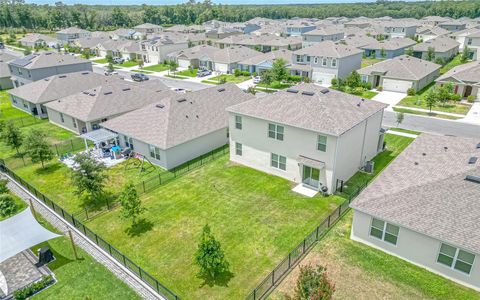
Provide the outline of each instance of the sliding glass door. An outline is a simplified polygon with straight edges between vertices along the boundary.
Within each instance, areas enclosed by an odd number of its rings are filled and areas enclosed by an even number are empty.
[[[303,168],[302,182],[307,185],[317,189],[319,188],[320,171],[319,169],[304,165]]]

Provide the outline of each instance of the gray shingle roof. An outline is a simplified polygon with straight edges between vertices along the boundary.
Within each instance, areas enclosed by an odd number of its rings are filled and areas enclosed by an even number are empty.
[[[460,43],[459,43],[453,39],[445,36],[440,36],[415,45],[413,48],[414,51],[424,52],[428,52],[428,48],[432,47],[434,48],[436,53],[440,53],[449,51],[459,47]]]
[[[54,42],[58,40],[54,38],[46,35],[35,33],[30,33],[28,34],[27,34],[22,38],[18,41],[21,42],[28,42],[33,43],[39,41],[37,40],[42,40],[48,43],[49,42]]]
[[[176,94],[168,89],[162,82],[157,80],[147,81],[147,83],[128,82],[120,79],[111,79],[98,86],[86,90],[60,99],[56,101],[48,102],[45,106],[54,110],[76,118],[85,122],[97,120],[125,113],[145,106]]]
[[[206,56],[212,58],[217,51],[220,51],[220,49],[212,46],[206,45],[199,45],[191,48],[183,49],[182,50],[167,54],[169,55],[167,56],[181,58],[194,59],[198,59],[204,56]]]
[[[310,36],[317,36],[330,35],[343,34],[344,32],[343,30],[338,27],[334,26],[326,26],[322,27],[317,27],[317,29],[304,33],[303,34],[303,35]]]
[[[272,61],[280,58],[284,60],[288,66],[292,63],[292,54],[293,52],[289,50],[282,49],[280,50],[272,51],[265,53],[261,53],[253,57],[240,61],[239,63],[245,65],[256,65],[268,60],[268,61]]]
[[[469,63],[457,66],[451,69],[441,76],[435,80],[437,81],[451,81],[450,78],[461,82],[480,83],[480,61],[474,61]]]
[[[0,78],[10,77],[11,76],[10,71],[8,65],[9,62],[18,58],[18,57],[11,55],[7,53],[0,53]]]
[[[468,164],[469,158],[473,156],[480,157],[480,150],[476,146],[480,139],[471,139],[448,136],[437,136],[426,134],[422,134],[402,153],[352,202],[351,207],[368,214],[472,251],[480,254],[480,184],[464,180],[467,175],[473,175],[480,176],[480,160],[473,164]]]
[[[256,118],[275,122],[331,135],[339,136],[367,118],[388,106],[382,103],[370,100],[366,100],[362,101],[360,97],[325,88],[314,84],[300,84],[290,89],[299,91],[296,94],[288,91],[282,91],[272,94],[237,105],[231,107],[227,109],[229,112],[249,116]],[[303,94],[303,92],[314,92],[312,96]],[[322,91],[328,91],[325,95]]]
[[[322,41],[324,42],[317,43],[311,46],[300,49],[295,51],[294,54],[297,55],[320,56],[338,58],[346,57],[357,54],[361,53],[363,52],[355,47],[341,44],[337,44],[332,41]]]
[[[213,61],[217,63],[235,63],[248,58],[253,57],[259,54],[259,52],[251,49],[247,47],[239,46],[230,46],[232,47],[227,47],[218,51],[214,53]]]
[[[32,54],[19,59],[14,60],[9,63],[12,65],[22,67],[28,69],[36,69],[57,66],[69,65],[86,63],[91,64],[91,61],[78,57],[70,55],[60,54],[53,52],[37,52],[39,53]]]
[[[133,138],[156,146],[162,149],[167,149],[228,126],[228,115],[225,111],[226,107],[252,99],[252,95],[243,92],[235,84],[226,84],[197,91],[165,98],[143,108],[130,112],[101,124],[104,127],[119,133],[125,134]],[[179,99],[186,99],[179,103]]]
[[[367,49],[381,50],[382,48],[385,50],[396,50],[410,47],[417,44],[416,43],[415,41],[409,38],[394,38],[388,40],[376,41],[370,44],[366,45],[360,48]]]
[[[358,73],[364,75],[370,75],[373,73],[380,73],[389,78],[412,80],[418,80],[423,78],[441,68],[440,65],[414,57],[405,55],[401,55],[391,59],[385,60],[359,70]]]
[[[73,26],[73,27],[66,28],[56,32],[56,33],[67,34],[85,33],[89,32],[89,31],[76,27]]]

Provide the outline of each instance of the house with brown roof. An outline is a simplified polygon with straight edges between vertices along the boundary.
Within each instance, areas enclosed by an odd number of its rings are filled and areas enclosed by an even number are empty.
[[[478,203],[480,196],[480,139],[476,139],[448,136],[438,136],[423,133],[376,177],[350,205],[354,212],[351,234],[351,239],[398,257],[458,283],[480,291],[480,211]]]
[[[236,105],[229,107],[230,160],[290,180],[309,190],[332,193],[341,188],[346,181],[360,169],[364,168],[373,157],[383,149],[383,131],[381,127],[384,109],[388,105],[371,100],[366,100],[356,96],[329,89],[313,84],[302,84],[295,87]]]
[[[475,61],[469,63],[457,66],[451,69],[441,76],[435,80],[438,85],[449,83],[453,84],[455,93],[463,97],[467,97],[471,95],[480,100],[480,61]]]
[[[120,135],[120,146],[130,148],[135,152],[146,157],[153,163],[167,169],[171,169],[188,161],[227,144],[228,140],[228,115],[225,108],[253,99],[251,94],[245,93],[234,84],[225,84],[185,94],[174,94],[157,100],[143,107],[104,122],[100,125]]]

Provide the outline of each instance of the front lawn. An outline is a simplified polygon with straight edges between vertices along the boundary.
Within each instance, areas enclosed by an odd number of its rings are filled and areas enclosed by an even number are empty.
[[[122,67],[128,68],[131,67],[138,66],[138,62],[131,60],[127,60],[125,61],[121,64],[116,64],[113,66]]]
[[[197,75],[198,69],[194,68],[196,69],[189,69],[182,71],[174,73],[177,75],[191,77],[197,77]]]
[[[396,112],[400,112],[417,115],[424,116],[434,117],[443,119],[452,120],[457,120],[462,118],[460,117],[458,117],[449,115],[433,113],[420,111],[416,110],[393,107],[393,110]]]
[[[395,127],[393,127],[388,129],[390,131],[388,132],[393,131],[405,133],[416,135],[419,135],[423,132],[417,131],[406,129]]]
[[[382,59],[370,58],[362,58],[361,64],[361,68],[367,67],[379,62],[383,61]]]
[[[425,109],[429,109],[426,103],[425,98],[430,90],[434,88],[435,84],[434,82],[419,92],[414,96],[408,96],[401,100],[397,105],[401,106]],[[444,104],[440,103],[436,104],[432,109],[432,110],[451,113],[461,114],[466,115],[472,106],[465,104],[461,104],[454,101],[450,101]]]
[[[218,84],[222,78],[226,78],[225,79],[228,84],[229,82],[237,84],[251,79],[251,77],[249,76],[236,76],[229,74],[223,74],[218,76],[217,76],[207,79],[209,80],[203,80],[207,83],[209,83]]]
[[[160,72],[168,70],[170,67],[168,65],[164,64],[156,64],[158,65],[153,65],[141,68],[140,70],[156,72]]]
[[[121,218],[119,208],[104,214],[85,224],[113,244],[183,299],[242,299],[323,219],[345,199],[337,196],[307,198],[291,191],[294,185],[287,180],[230,162],[228,154],[206,165],[172,181],[141,197],[147,211],[141,218],[137,226],[132,227],[131,222]],[[230,265],[231,273],[221,277],[215,284],[197,277],[198,268],[194,263],[194,256],[198,243],[202,228],[207,222],[211,227],[214,235],[220,241]]]
[[[105,58],[101,58],[103,59],[98,59],[91,61],[94,63],[103,64],[107,64],[108,62],[109,61]]]
[[[320,264],[327,267],[328,276],[335,285],[336,290],[333,296],[337,299],[436,299],[441,300],[480,299],[480,293],[467,288],[394,256],[350,239],[351,226],[353,214],[350,210],[311,251],[300,264],[305,265],[309,264],[313,265]],[[272,294],[269,299],[276,300],[285,300],[293,294],[299,271],[298,266],[289,274]]]
[[[274,82],[269,85],[262,83],[257,84],[256,86],[264,88],[275,89],[286,89],[290,87],[295,84],[290,83],[278,82]]]
[[[379,93],[374,91],[368,90],[366,91],[365,91],[360,95],[359,96],[366,99],[371,99],[377,95]]]

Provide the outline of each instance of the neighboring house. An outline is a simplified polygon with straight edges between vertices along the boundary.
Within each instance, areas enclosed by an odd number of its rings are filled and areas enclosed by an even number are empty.
[[[406,93],[409,88],[413,88],[417,91],[419,91],[434,81],[436,77],[438,77],[441,66],[431,62],[414,57],[403,55],[387,60],[385,60],[367,67],[361,69],[357,72],[361,75],[363,82],[370,82],[373,88],[380,86],[382,86],[384,91],[390,91]]]
[[[79,72],[51,76],[16,88],[8,91],[12,105],[13,106],[35,116],[42,118],[47,118],[47,111],[44,105],[49,102],[93,88],[106,81],[110,78],[103,75],[87,71]]]
[[[108,38],[102,37],[95,37],[97,38],[91,37],[87,37],[89,38],[83,38],[74,40],[71,44],[74,46],[81,48],[83,50],[89,49],[91,53],[96,55],[100,55],[99,50],[98,52],[98,47],[101,43],[111,40],[107,37]]]
[[[243,22],[245,23],[239,22],[235,23],[232,23],[228,24],[228,27],[231,28],[241,31],[245,34],[248,34],[252,32],[261,28],[262,27],[258,25],[253,23]]]
[[[234,45],[244,46],[264,53],[272,51],[284,49],[285,50],[294,50],[302,48],[302,42],[301,37],[294,36],[284,37],[280,37],[273,35],[262,35],[258,36],[254,35],[247,35],[249,36],[244,36],[244,38],[237,41]]]
[[[257,74],[261,74],[265,70],[271,69],[275,60],[280,59],[284,60],[288,69],[292,63],[292,56],[293,52],[289,50],[277,50],[265,53],[261,53],[253,57],[248,58],[239,62],[239,69],[252,73],[256,72]]]
[[[162,63],[166,60],[167,54],[184,49],[188,49],[188,42],[186,39],[178,38],[173,34],[167,33],[141,42],[141,50],[147,52],[148,62],[157,64]]]
[[[308,74],[312,81],[324,84],[330,84],[333,78],[344,78],[350,74],[353,70],[357,70],[361,68],[362,50],[347,45],[337,44],[331,41],[324,41],[302,49],[294,51],[292,60],[295,64],[302,65],[309,65],[312,69],[311,74]],[[298,75],[305,75],[303,74],[295,74]]]
[[[117,133],[121,136],[119,144],[123,147],[129,147],[135,152],[147,157],[149,161],[166,169],[171,169],[186,162],[220,147],[228,143],[228,116],[225,110],[229,106],[241,103],[254,98],[251,94],[245,93],[233,84],[226,84],[185,94],[178,94],[155,102],[143,108],[130,112],[101,124],[101,126]]]
[[[161,26],[149,23],[145,23],[143,24],[138,25],[134,27],[133,26],[133,30],[140,33],[144,36],[148,36],[147,35],[160,33],[163,31],[163,27],[161,27]]]
[[[344,38],[344,31],[337,27],[331,26],[326,27],[321,27],[311,31],[306,32],[302,35],[303,41],[303,47],[307,47],[313,44],[329,40],[332,41],[336,41],[340,40]]]
[[[400,55],[403,55],[406,49],[414,46],[417,43],[415,41],[409,38],[395,38],[386,40],[376,41],[372,43],[361,47],[365,52],[365,56],[370,57],[374,57],[380,59],[384,59],[393,58]]]
[[[402,21],[393,21],[391,22],[386,22],[385,25],[384,30],[384,34],[390,37],[391,38],[403,38],[414,37],[416,33],[417,25],[408,22]]]
[[[460,49],[463,49],[465,45],[469,42],[468,37],[472,38],[473,37],[480,36],[480,29],[475,27],[474,28],[470,28],[450,34],[450,36],[460,43]],[[471,45],[473,42],[473,38],[470,42]]]
[[[71,55],[55,53],[56,52],[40,52],[34,54],[28,55],[22,58],[15,59],[9,63],[9,67],[11,75],[11,79],[15,87],[18,87],[25,84],[55,75],[83,71],[92,71],[92,65],[91,61]]]
[[[62,98],[45,104],[48,116],[50,122],[54,124],[78,134],[84,133],[99,129],[99,124],[120,115],[159,101],[162,99],[174,96],[176,93],[171,91],[161,81],[153,80],[143,83],[130,82],[119,79],[113,79],[103,82],[99,82],[97,86]]]
[[[384,108],[388,105],[371,100],[365,100],[360,97],[324,88],[314,84],[301,84],[290,89],[272,94],[233,106],[227,109],[229,113],[230,151],[230,160],[301,184],[312,189],[332,193],[341,188],[346,181],[383,149],[383,131],[381,127]]]
[[[468,47],[469,50],[470,48],[470,58],[474,60],[480,60],[480,54],[479,56],[480,46],[480,30],[476,31],[469,34],[465,37],[464,47]]]
[[[414,56],[423,59],[428,59],[429,55],[429,49],[432,49],[433,53],[433,57],[432,61],[440,60],[447,61],[457,55],[459,51],[459,43],[453,39],[446,36],[440,36],[415,45],[412,47]]]
[[[478,203],[480,196],[480,145],[480,139],[470,139],[461,137],[433,135],[422,133],[419,137],[380,173],[350,205],[354,209],[351,235],[351,239],[391,254],[461,284],[480,291],[480,209]],[[382,263],[389,264],[388,258]]]
[[[358,19],[360,20],[354,20],[344,23],[344,27],[347,28],[359,28],[364,29],[370,26],[372,21],[368,20]]]
[[[317,26],[312,22],[311,22],[304,20],[298,20],[292,19],[294,20],[287,20],[284,24],[284,34],[288,36],[300,36],[307,32],[314,30]]]
[[[164,32],[168,32],[185,33],[200,33],[205,32],[205,28],[203,26],[199,25],[192,25],[186,26],[188,25],[178,24],[180,25],[176,25],[169,27],[164,28]]]
[[[429,16],[425,17],[420,20],[422,24],[424,24],[432,26],[437,26],[438,24],[452,21],[452,19],[450,18],[438,16]]]
[[[62,42],[65,43],[69,43],[76,39],[91,37],[91,32],[77,27],[70,27],[56,32],[57,39]]]
[[[212,70],[213,64],[212,65],[214,54],[221,49],[212,46],[206,45],[199,45],[191,48],[184,49],[179,51],[168,54],[167,59],[174,60],[178,63],[179,67],[188,68],[188,67],[197,68],[203,68],[207,69]]]
[[[10,69],[9,68],[8,63],[18,58],[18,57],[15,56],[7,53],[1,52],[0,53],[0,90],[3,90],[13,88],[14,86],[11,79]]]
[[[439,27],[449,31],[452,32],[460,31],[465,29],[466,28],[466,24],[458,21],[452,20],[454,21],[449,21],[441,23],[438,24]]]
[[[421,26],[423,27],[421,27],[417,28],[416,35],[417,40],[420,40],[424,42],[437,37],[449,35],[449,31],[440,27]]]
[[[19,43],[23,46],[33,48],[38,47],[42,47],[46,46],[52,48],[56,48],[57,46],[60,42],[56,39],[52,37],[46,35],[34,33],[29,33],[19,40]]]
[[[213,42],[213,45],[221,49],[228,47],[239,45],[240,42],[245,39],[245,35],[232,35],[222,39],[216,40]]]
[[[205,35],[206,39],[211,39],[216,40],[223,39],[230,36],[235,35],[243,35],[243,32],[237,29],[232,28],[220,27],[221,28],[216,28],[210,29],[205,32]]]
[[[365,35],[355,35],[347,37],[346,37],[342,40],[336,43],[348,45],[356,48],[360,48],[367,45],[378,42],[375,38]]]
[[[478,99],[480,99],[480,60],[472,62],[454,67],[438,78],[436,79],[436,83],[440,85],[444,84],[449,83],[453,84],[455,93],[465,97],[472,95]]]
[[[239,62],[252,57],[257,56],[260,52],[251,49],[247,47],[239,46],[231,46],[233,47],[228,47],[215,52],[214,52],[212,60],[212,70],[223,73],[232,73],[235,69],[239,68]]]
[[[125,39],[133,39],[133,35],[134,35],[136,31],[132,29],[119,28],[111,32],[110,33],[110,38],[114,40]]]

